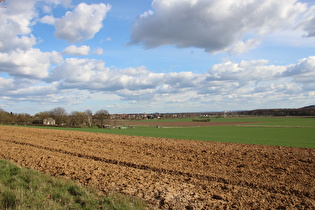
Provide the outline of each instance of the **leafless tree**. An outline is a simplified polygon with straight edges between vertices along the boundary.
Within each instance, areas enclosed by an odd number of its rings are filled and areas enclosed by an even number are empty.
[[[73,112],[72,111],[70,115],[69,118],[70,116],[70,121],[71,125],[76,126],[82,126],[84,124],[85,118],[85,114],[84,112],[74,111]]]
[[[102,109],[98,111],[97,111],[95,115],[95,117],[99,122],[102,128],[104,127],[106,121],[109,121],[110,117],[109,112],[106,110]]]
[[[68,115],[65,109],[61,107],[58,107],[53,109],[49,112],[51,116],[51,117],[55,119],[56,120],[56,124],[58,125],[62,125],[67,123],[68,119],[67,118]]]

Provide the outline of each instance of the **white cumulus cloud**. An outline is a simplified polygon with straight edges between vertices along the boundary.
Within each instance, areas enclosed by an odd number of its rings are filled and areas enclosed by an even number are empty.
[[[306,23],[308,24],[305,24],[304,28],[308,33],[308,34],[304,36],[309,37],[314,37],[315,35],[315,17],[308,22]],[[315,13],[315,8],[314,11]]]
[[[50,25],[54,25],[55,22],[55,18],[54,17],[50,15],[45,15],[47,16],[42,17],[39,21],[43,23],[50,24]]]
[[[283,76],[292,77],[293,79],[293,81],[304,84],[312,83],[314,86],[315,88],[315,56],[311,56],[307,58],[304,58],[298,61],[297,64],[293,64],[288,66],[287,70],[283,73]]]
[[[238,81],[242,83],[245,83],[249,81],[263,81],[272,79],[278,77],[286,70],[286,66],[265,65],[269,62],[266,60],[254,60],[252,61],[241,61],[240,63],[236,63],[229,61],[219,64],[215,64],[209,69],[208,74],[207,80],[212,81]]]
[[[298,19],[307,9],[307,5],[293,0],[261,0],[239,1],[229,0],[225,1],[209,0],[154,0],[152,4],[153,11],[148,11],[141,15],[133,26],[132,31],[130,44],[142,44],[147,48],[152,48],[164,45],[174,45],[178,47],[193,47],[200,48],[212,53],[233,49],[239,52],[246,50],[248,46],[255,46],[257,43],[256,38],[264,34],[279,30],[289,29],[293,27],[297,24]],[[252,36],[249,41],[245,36],[250,34]]]
[[[45,78],[48,76],[49,70],[52,64],[57,64],[55,63],[61,62],[62,58],[58,53],[54,51],[52,52],[44,53],[37,49],[34,48],[27,51],[23,51],[19,50],[8,53],[0,53],[0,72],[7,72],[10,76],[15,77],[38,78],[36,79]]]
[[[0,15],[0,52],[7,52],[18,49],[23,50],[29,50],[36,42],[36,38],[31,34],[32,30],[31,28],[34,23],[33,21],[36,17],[36,13],[34,9],[35,0],[28,1],[18,0],[12,0],[7,2],[6,8],[1,8]]]
[[[53,102],[60,102],[79,92],[83,92],[87,95],[91,94],[110,95],[130,103],[164,104],[170,104],[195,107],[212,105],[216,107],[225,106],[234,107],[241,103],[251,109],[254,104],[268,107],[271,103],[276,107],[277,103],[292,104],[292,100],[310,101],[315,90],[315,70],[315,60],[312,56],[299,60],[295,64],[285,65],[272,65],[266,60],[252,60],[237,62],[227,61],[213,65],[209,70],[203,73],[183,72],[154,73],[143,66],[120,69],[112,67],[106,67],[104,61],[93,59],[68,58],[64,60],[57,60],[58,52],[55,56],[49,53],[45,54],[38,52],[28,53],[28,57],[22,54],[18,55],[12,54],[10,58],[0,54],[0,62],[5,64],[1,66],[0,71],[7,73],[14,78],[0,78],[0,88],[8,88],[4,95],[17,100],[40,101],[40,98],[46,98]],[[38,67],[34,64],[36,60],[41,62]],[[59,61],[52,67],[52,60]],[[8,60],[16,60],[14,63]],[[23,57],[22,60],[15,59]],[[31,57],[37,58],[32,60]]]
[[[108,4],[106,5],[102,3],[98,4],[94,4],[88,5],[85,3],[81,3],[72,11],[68,11],[63,17],[59,19],[55,19],[55,26],[56,30],[55,34],[58,38],[66,40],[70,42],[78,42],[93,38],[96,33],[101,29],[103,25],[102,22],[105,18],[106,14],[112,7]]]
[[[3,92],[9,90],[13,87],[14,87],[14,80],[12,79],[8,79],[0,77],[0,91]]]
[[[66,54],[78,56],[87,55],[89,54],[90,48],[89,46],[83,45],[79,47],[78,47],[74,45],[71,45],[69,46],[62,51],[62,54]]]

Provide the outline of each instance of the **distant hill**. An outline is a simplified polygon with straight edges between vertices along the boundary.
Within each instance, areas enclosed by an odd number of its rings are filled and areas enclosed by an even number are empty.
[[[311,106],[302,107],[302,109],[313,108],[315,108],[315,105],[309,105]]]

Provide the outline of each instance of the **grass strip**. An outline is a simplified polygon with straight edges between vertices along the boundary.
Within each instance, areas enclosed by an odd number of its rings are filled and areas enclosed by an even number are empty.
[[[123,209],[145,209],[145,205],[143,201],[116,193],[112,193],[105,197],[100,196],[92,189],[88,189],[80,186],[70,180],[66,180],[49,176],[29,169],[22,168],[6,160],[0,160],[0,209],[49,209],[53,210],[64,209],[110,209],[114,210]]]

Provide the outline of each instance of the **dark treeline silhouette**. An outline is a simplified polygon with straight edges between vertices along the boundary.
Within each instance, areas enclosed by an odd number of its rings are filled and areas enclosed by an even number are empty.
[[[297,109],[260,109],[248,111],[243,111],[237,112],[242,115],[259,116],[315,116],[315,106],[308,106],[310,107],[305,107]]]

